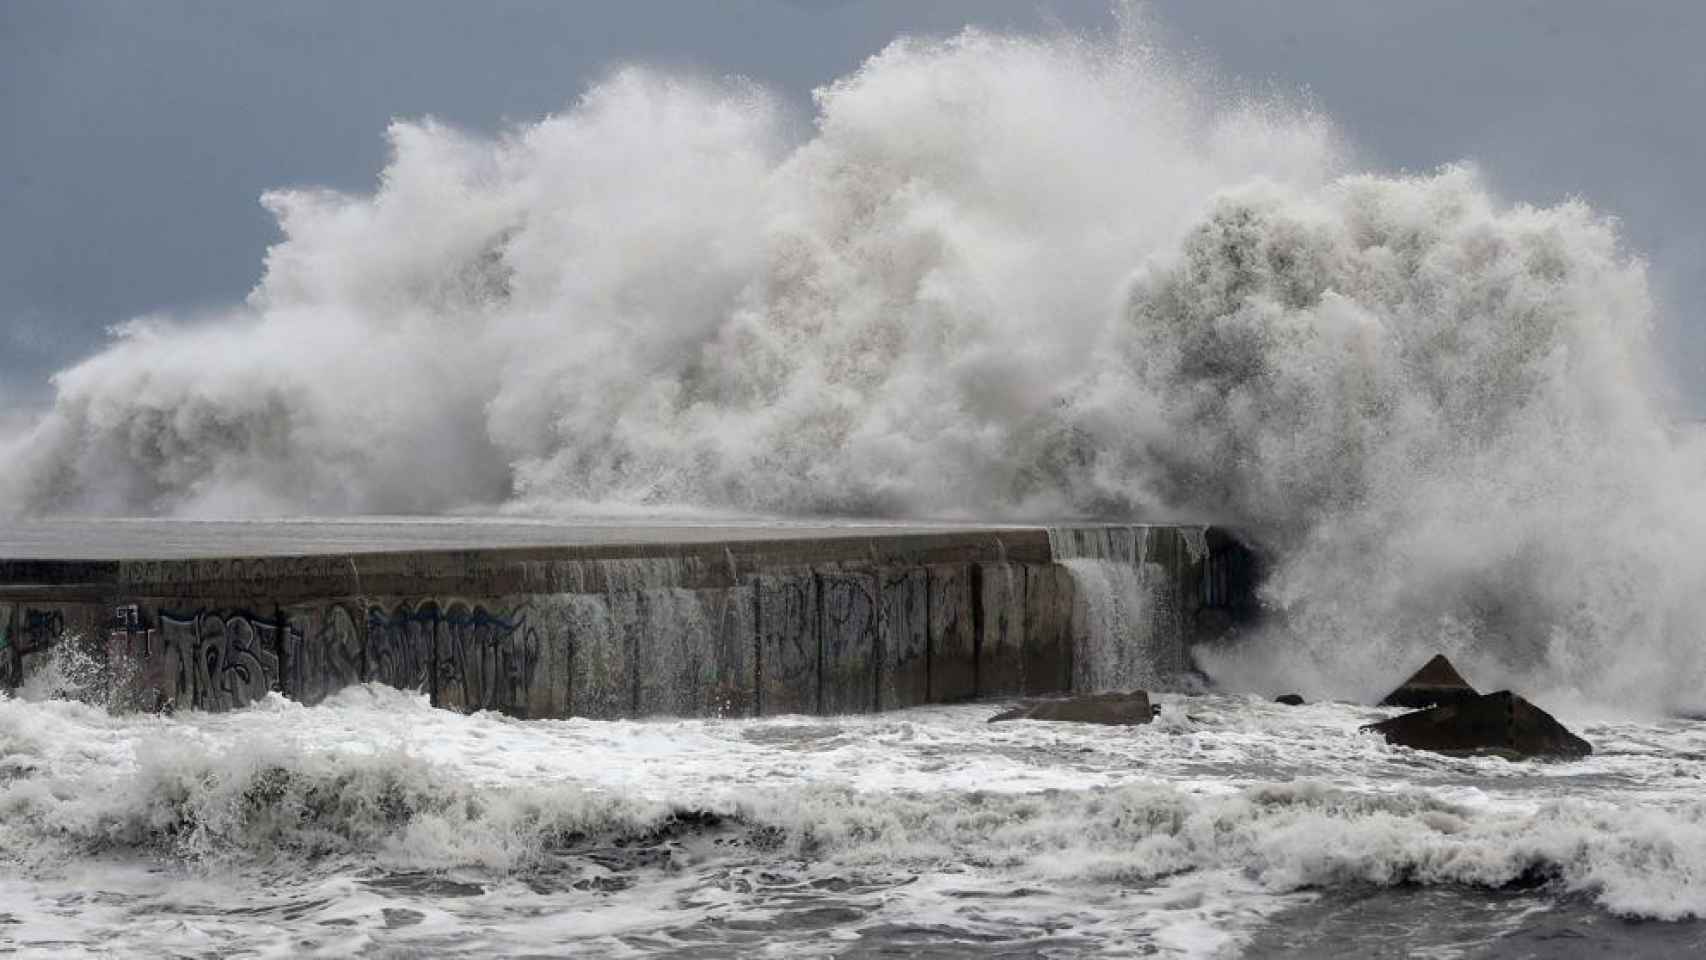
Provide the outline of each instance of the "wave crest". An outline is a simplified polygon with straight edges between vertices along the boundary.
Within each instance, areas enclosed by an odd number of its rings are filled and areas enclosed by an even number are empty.
[[[395,871],[479,869],[505,874],[548,872],[570,859],[589,856],[613,868],[641,870],[673,862],[710,870],[718,864],[782,861],[822,864],[827,870],[889,874],[969,866],[1042,882],[1141,882],[1198,872],[1228,872],[1251,879],[1272,893],[1356,885],[1455,884],[1492,888],[1541,880],[1593,896],[1615,913],[1673,919],[1701,916],[1706,894],[1691,864],[1706,862],[1706,804],[1635,810],[1576,800],[1550,803],[1532,811],[1477,810],[1416,790],[1360,793],[1309,782],[1257,785],[1219,796],[1194,795],[1162,783],[1138,782],[1111,788],[1022,794],[866,792],[820,785],[733,794],[690,807],[625,798],[575,784],[480,785],[454,770],[402,755],[341,754],[249,745],[223,752],[176,743],[143,752],[134,771],[98,782],[43,782],[44,770],[20,772],[0,790],[5,852],[13,861],[41,863],[116,849],[151,852],[193,862],[234,864],[356,856]]]

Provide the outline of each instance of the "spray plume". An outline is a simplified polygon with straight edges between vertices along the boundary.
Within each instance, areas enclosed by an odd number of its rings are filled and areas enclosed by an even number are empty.
[[[1357,173],[1325,120],[1285,103],[1222,95],[1128,28],[1109,38],[961,35],[945,41],[900,40],[815,96],[815,125],[795,138],[784,106],[760,89],[626,68],[558,115],[486,140],[425,120],[391,126],[392,159],[372,196],[284,190],[263,198],[284,231],[246,305],[210,322],[133,321],[104,351],[57,375],[54,407],[9,449],[0,498],[26,512],[217,514],[696,509],[762,513],[1003,518],[1211,519],[1244,527],[1275,557],[1266,599],[1285,616],[1272,637],[1211,658],[1210,670],[1230,682],[1364,696],[1434,648],[1447,648],[1484,681],[1514,678],[1609,699],[1682,702],[1706,680],[1703,583],[1700,445],[1672,434],[1656,389],[1647,280],[1607,221],[1576,201],[1545,209],[1501,204],[1467,166],[1415,177]]]

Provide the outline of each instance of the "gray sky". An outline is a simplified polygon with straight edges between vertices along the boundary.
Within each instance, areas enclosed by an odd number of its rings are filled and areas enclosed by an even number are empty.
[[[369,191],[385,159],[384,129],[390,117],[432,114],[460,126],[487,131],[561,109],[614,64],[636,60],[751,77],[804,104],[811,88],[844,74],[899,33],[945,35],[971,23],[997,28],[1110,27],[1107,0],[750,0],[586,3],[512,0],[452,4],[427,0],[295,0],[291,2],[0,0],[0,405],[44,399],[49,374],[99,345],[109,324],[152,310],[194,311],[240,300],[259,278],[263,252],[278,234],[256,199],[268,187],[308,184]],[[1152,5],[1176,46],[1205,56],[1225,74],[1287,91],[1305,90],[1378,166],[1419,170],[1471,158],[1507,199],[1551,202],[1575,194],[1622,218],[1630,245],[1648,257],[1664,307],[1670,359],[1690,408],[1706,406],[1706,136],[1706,3],[1690,0],[1642,3],[1508,2],[1183,0]]]

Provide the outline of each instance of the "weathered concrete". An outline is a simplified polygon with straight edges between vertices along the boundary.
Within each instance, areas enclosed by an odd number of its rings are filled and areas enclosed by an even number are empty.
[[[1023,564],[1009,563],[977,564],[972,571],[977,594],[978,614],[975,623],[978,641],[977,696],[1017,695],[1025,691],[1026,589],[1029,567]]]
[[[641,593],[641,627],[633,634],[637,652],[635,674],[638,692],[635,712],[641,715],[708,716],[731,717],[752,715],[755,709],[757,674],[753,586],[716,590],[649,589]]]
[[[1074,584],[1069,572],[1061,566],[1038,565],[1031,568],[1027,577],[1025,606],[1024,693],[1028,695],[1063,693],[1072,689],[1073,660],[1072,613],[1074,606]]]
[[[304,604],[284,610],[285,631],[282,636],[281,659],[281,688],[285,695],[310,705],[343,688],[361,682],[366,673],[363,639],[359,627],[360,615],[347,604],[334,603],[323,605]],[[423,682],[431,662],[429,657],[421,668]],[[410,685],[400,679],[392,685],[402,688]]]
[[[637,691],[634,712],[643,715],[703,716],[750,716],[755,693],[756,669],[752,639],[752,589],[696,590],[653,588],[639,593],[638,628],[631,634],[636,654],[634,674]]]
[[[929,643],[929,595],[927,571],[921,568],[894,568],[877,573],[881,590],[878,614],[878,688],[877,707],[881,710],[905,708],[930,702]]]
[[[788,573],[758,576],[758,663],[760,712],[768,715],[793,713],[812,714],[818,712],[821,653],[817,581],[808,568]]]
[[[572,714],[589,718],[606,719],[630,715],[634,710],[632,678],[636,672],[634,654],[628,644],[628,633],[620,624],[638,616],[640,597],[636,592],[614,596],[602,596],[594,594],[559,594],[546,598],[547,620],[554,619],[570,650],[571,671],[569,700]]]
[[[866,572],[831,572],[817,575],[821,622],[820,631],[819,701],[821,712],[829,714],[869,712],[877,707],[879,593],[876,575]]]
[[[972,566],[964,564],[932,564],[928,568],[929,642],[930,679],[929,684],[929,702],[943,703],[971,699],[977,695],[977,637],[973,619]]]
[[[20,669],[17,662],[18,654],[18,646],[13,635],[14,604],[0,601],[0,684],[8,688],[15,687],[19,679]]]
[[[367,630],[362,676],[367,681],[383,683],[398,689],[434,693],[435,636],[439,616],[437,604],[429,600],[414,604],[406,600],[387,601],[382,599],[367,606]],[[306,611],[316,609],[312,603],[297,608]]]
[[[1070,692],[1077,662],[1137,663],[1161,678],[1183,667],[1188,644],[1248,615],[1254,600],[1237,591],[1254,583],[1254,559],[1221,531],[1198,528],[1097,527],[1062,531],[1005,527],[964,529],[824,528],[805,538],[777,528],[692,528],[678,541],[663,541],[655,527],[628,543],[603,528],[582,542],[488,548],[229,557],[183,555],[186,532],[163,537],[177,546],[161,559],[106,555],[113,544],[96,544],[91,559],[52,559],[34,540],[0,563],[0,685],[14,687],[69,652],[105,671],[105,692],[114,709],[236,709],[275,692],[312,705],[361,680],[420,691],[444,709],[498,711],[518,717],[727,716],[860,712],[974,698]],[[1098,584],[1119,582],[1143,595],[1120,601],[1135,619],[1132,637],[1095,636]],[[1133,575],[1075,579],[1085,562],[1132,571]],[[0,526],[0,552],[16,547]],[[1072,571],[1055,561],[1075,557]]]

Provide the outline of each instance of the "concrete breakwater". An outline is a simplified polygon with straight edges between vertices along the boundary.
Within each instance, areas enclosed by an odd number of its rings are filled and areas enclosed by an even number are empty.
[[[1253,615],[1256,559],[1235,537],[1215,528],[1173,525],[863,532],[855,528],[797,536],[732,537],[514,547],[148,560],[0,559],[0,684],[13,689],[71,659],[83,663],[114,709],[235,709],[276,691],[310,705],[348,685],[371,680],[427,693],[436,706],[463,711],[493,710],[524,718],[817,714],[860,712],[986,697],[1162,685],[1187,667],[1189,646]]]

